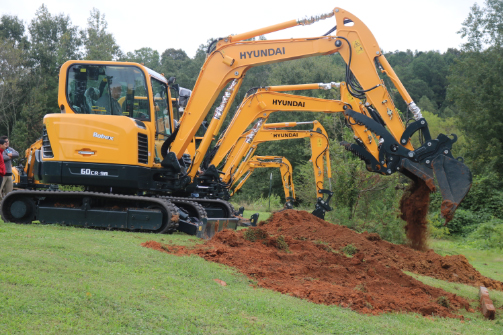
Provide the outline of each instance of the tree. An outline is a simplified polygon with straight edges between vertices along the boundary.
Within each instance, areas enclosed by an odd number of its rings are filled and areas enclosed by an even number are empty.
[[[27,48],[29,45],[28,39],[25,35],[25,27],[23,23],[19,18],[15,16],[3,15],[0,20],[0,39],[9,40],[14,42],[15,46],[22,45],[22,48]]]
[[[388,53],[386,57],[394,69],[401,81],[408,91],[414,101],[418,104],[421,100],[430,102],[427,107],[429,111],[438,111],[438,114],[442,116],[445,109],[452,105],[446,98],[447,88],[448,84],[447,77],[449,71],[449,67],[460,53],[456,50],[450,49],[442,54],[436,51],[420,52],[411,52],[413,51]],[[397,90],[393,91],[393,98],[398,109],[402,111],[406,111],[407,107]],[[385,77],[387,87],[391,88],[394,87],[390,80]]]
[[[450,77],[449,98],[454,100],[459,110],[459,127],[465,131],[470,147],[469,156],[472,160],[471,165],[477,173],[485,172],[493,170],[501,177],[503,173],[503,122],[501,118],[503,111],[503,51],[502,43],[503,39],[503,0],[487,0],[484,8],[474,5],[469,16],[464,22],[460,34],[468,40],[463,46],[463,52],[458,62],[453,65]]]
[[[463,22],[463,26],[459,32],[463,38],[467,37],[467,42],[463,44],[463,51],[481,51],[489,46],[493,46],[498,48],[502,47],[503,39],[503,19],[500,14],[503,13],[503,1],[499,0],[486,0],[485,5],[487,7],[482,8],[476,4],[473,5],[467,19]]]
[[[25,69],[23,67],[23,50],[16,48],[12,41],[0,38],[0,124],[2,129],[2,133],[9,135],[21,109],[20,105],[21,105],[23,97],[22,79],[25,73]]]
[[[78,27],[72,25],[69,16],[59,14],[54,16],[49,13],[46,6],[42,5],[36,12],[36,17],[30,22],[29,30],[31,37],[31,56],[34,66],[40,69],[40,71],[49,75],[56,76],[61,65],[66,61],[70,59],[81,59],[81,49],[82,41],[79,36],[79,32]]]
[[[23,99],[27,91],[26,78],[29,71],[26,64],[27,56],[27,50],[29,46],[28,40],[25,34],[25,27],[22,21],[16,17],[4,15],[0,20],[0,132],[9,136],[21,112]]]
[[[169,48],[164,51],[161,56],[161,72],[168,78],[173,76],[177,78],[176,82],[182,87],[192,89],[195,84],[199,71],[194,60],[188,57],[184,50]]]
[[[23,152],[42,135],[42,122],[44,115],[52,112],[55,110],[51,106],[57,102],[54,96],[48,95],[46,91],[49,86],[44,78],[36,76],[33,88],[25,98],[25,100],[21,107],[21,111],[20,116],[14,125],[12,135],[10,136],[12,144],[14,143],[19,152]]]
[[[107,32],[108,24],[105,19],[105,15],[100,13],[99,9],[93,8],[90,13],[90,17],[88,19],[88,26],[82,33],[82,38],[84,42],[85,52],[85,59],[90,60],[97,60],[108,61],[117,60],[122,57],[122,52],[116,42],[113,34]]]
[[[128,52],[125,57],[124,60],[132,62],[142,63],[149,68],[155,71],[160,71],[160,58],[159,53],[151,48],[144,47],[133,52]]]

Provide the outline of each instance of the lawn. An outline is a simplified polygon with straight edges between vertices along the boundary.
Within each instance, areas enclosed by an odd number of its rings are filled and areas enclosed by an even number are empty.
[[[0,330],[0,334],[269,334],[384,334],[390,333],[415,334],[503,334],[502,292],[490,292],[498,308],[496,321],[483,320],[480,313],[462,313],[469,319],[463,322],[454,319],[428,318],[413,314],[388,314],[377,316],[362,315],[337,306],[323,306],[268,290],[252,287],[253,282],[230,268],[195,257],[177,257],[139,246],[143,242],[150,240],[188,245],[202,241],[182,234],[161,235],[85,229],[50,225],[21,225],[0,223]],[[462,251],[483,274],[501,275],[501,259],[497,255],[489,256],[476,250]],[[431,285],[442,287],[472,300],[476,309],[476,288],[415,276]],[[455,252],[454,245],[434,240],[433,247],[445,254]],[[214,279],[224,280],[228,286],[220,286]]]

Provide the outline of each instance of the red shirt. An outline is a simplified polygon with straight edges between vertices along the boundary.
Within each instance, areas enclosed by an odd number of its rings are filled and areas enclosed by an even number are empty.
[[[0,147],[0,176],[4,176],[6,172],[5,163],[3,157],[3,153],[4,149]]]

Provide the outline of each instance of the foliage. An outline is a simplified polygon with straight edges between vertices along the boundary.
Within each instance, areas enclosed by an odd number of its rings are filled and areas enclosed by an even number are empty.
[[[482,173],[493,170],[501,176],[503,172],[503,126],[500,116],[503,111],[502,107],[503,93],[500,88],[503,84],[503,78],[500,74],[503,68],[503,54],[501,50],[496,48],[491,48],[482,52],[464,53],[460,60],[453,67],[453,71],[449,78],[451,82],[449,90],[450,98],[455,100],[459,110],[458,119],[458,126],[465,132],[470,149],[468,156],[476,173]]]
[[[35,13],[36,17],[31,22],[29,26],[31,48],[30,53],[31,59],[35,67],[42,73],[52,76],[56,76],[61,65],[66,61],[70,59],[80,59],[81,55],[80,48],[82,41],[79,35],[79,31],[78,27],[72,25],[70,17],[63,14],[54,15],[50,14],[46,6],[43,4]]]
[[[135,52],[128,52],[123,60],[125,61],[141,63],[151,69],[156,71],[160,71],[160,57],[158,51],[154,50],[151,48],[146,48],[146,47],[133,51]]]
[[[259,210],[267,211],[271,211],[281,209],[283,208],[283,205],[281,197],[275,194],[271,194],[270,199],[268,198],[270,197],[261,197],[257,199],[253,202],[253,208]],[[270,202],[270,207],[269,205]]]
[[[107,32],[108,24],[105,19],[105,15],[101,13],[98,9],[93,8],[88,19],[88,26],[82,33],[82,39],[84,42],[86,52],[85,59],[90,60],[97,60],[110,61],[119,59],[122,55],[122,52],[116,42],[115,39],[111,33]]]
[[[84,187],[83,186],[75,185],[58,185],[58,189],[62,191],[84,191]]]
[[[465,198],[461,206],[463,208],[478,212],[483,212],[496,217],[503,219],[503,198],[502,183],[495,173],[490,173],[483,175],[477,175],[474,177],[471,190]]]
[[[483,213],[470,211],[471,210],[458,209],[454,218],[447,224],[450,234],[454,235],[458,235],[465,236],[472,232],[482,222],[490,218],[488,215]]]
[[[339,250],[343,251],[342,252],[348,256],[352,256],[356,254],[358,251],[358,250],[353,244],[349,244]]]
[[[429,216],[428,221],[428,229],[429,233],[432,238],[438,238],[436,239],[446,238],[450,233],[449,228],[444,225],[445,220],[444,219],[440,217],[440,212],[436,212]]]
[[[20,45],[24,48],[29,48],[29,43],[27,37],[25,34],[25,27],[22,21],[18,17],[14,16],[7,15],[3,15],[0,19],[0,39],[13,41],[16,46]]]
[[[471,149],[468,156],[472,161],[471,165],[477,173],[496,172],[500,178],[503,173],[503,128],[501,120],[503,94],[501,88],[502,84],[503,54],[502,49],[503,33],[502,24],[503,0],[487,0],[483,9],[476,4],[472,8],[460,31],[461,36],[467,38],[462,55],[454,65],[448,78],[451,84],[449,88],[449,98],[455,102],[459,110],[458,121],[459,127],[465,131]]]
[[[503,250],[503,219],[492,218],[488,221],[483,223],[474,231],[469,235],[468,239],[472,241],[476,241],[478,246],[484,249],[496,249]]]
[[[503,0],[485,0],[485,7],[481,8],[476,2],[471,8],[468,16],[463,23],[463,26],[459,32],[463,38],[466,36],[467,40],[463,45],[463,49],[467,51],[473,51],[477,52],[483,50],[489,46],[493,46],[499,48],[503,46],[503,19],[501,15],[503,12]]]
[[[384,54],[414,101],[422,108],[436,114],[441,116],[453,114],[453,103],[446,98],[448,83],[447,76],[449,72],[450,66],[459,56],[459,52],[454,49],[450,49],[442,54],[436,51],[423,52],[419,51],[413,52],[409,50],[405,51],[398,51]],[[393,89],[393,84],[385,77],[387,87],[392,88],[393,98],[398,109],[402,111],[406,111],[406,119],[412,117],[407,110],[407,106],[401,97],[398,91]]]
[[[289,246],[285,239],[286,238],[282,235],[280,235],[276,240],[278,246],[277,247],[277,248],[286,252],[289,252]]]
[[[249,241],[254,242],[258,240],[262,240],[268,238],[269,235],[262,229],[253,227],[246,230],[243,235],[244,239]]]
[[[6,39],[0,38],[0,80],[1,84],[0,89],[0,124],[6,131],[8,137],[20,115],[23,101],[23,94],[25,90],[23,86],[25,60],[23,56],[24,50],[16,46],[16,42],[10,39]]]

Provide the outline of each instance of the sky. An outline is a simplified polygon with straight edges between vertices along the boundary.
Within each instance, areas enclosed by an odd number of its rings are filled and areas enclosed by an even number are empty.
[[[65,0],[46,0],[42,2],[31,0],[0,0],[0,15],[14,15],[24,21],[26,28],[35,16],[36,10],[44,3],[51,14],[56,15],[62,13],[71,17],[72,24],[85,29],[92,7],[97,8],[105,17],[108,24],[108,32],[113,34],[118,44],[125,53],[145,47],[149,47],[161,53],[168,48],[183,49],[190,57],[194,57],[198,47],[209,39],[237,34],[299,18],[327,13],[338,7],[348,11],[364,22],[374,35],[382,50],[386,52],[400,50],[426,51],[433,50],[443,52],[450,48],[459,48],[462,43],[461,35],[457,34],[474,4],[483,5],[483,0],[341,0],[334,1],[266,0],[243,1],[239,0],[177,0],[148,0],[136,1],[124,0],[120,1],[94,0],[79,1]],[[308,26],[299,26],[266,35],[266,39],[301,38],[319,36],[324,34],[335,25],[335,18],[330,18]]]

